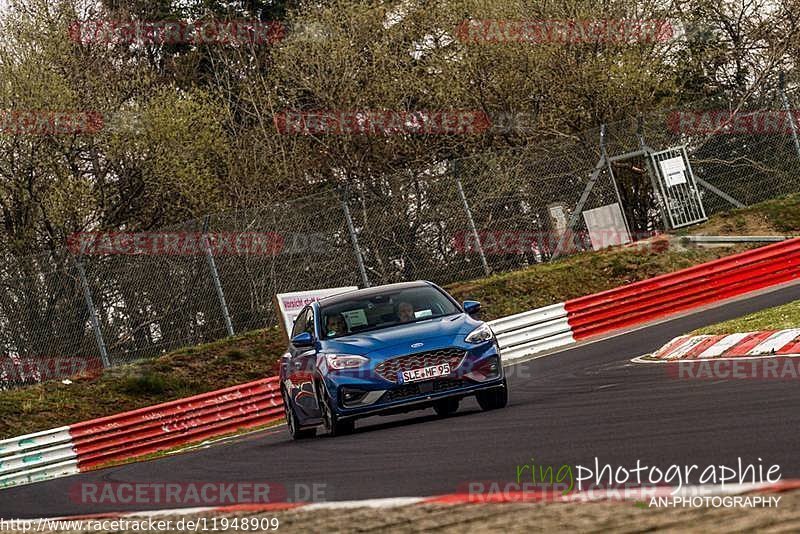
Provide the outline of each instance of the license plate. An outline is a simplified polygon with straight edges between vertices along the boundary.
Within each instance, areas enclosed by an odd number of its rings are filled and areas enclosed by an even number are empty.
[[[446,363],[427,367],[397,372],[398,383],[402,383],[419,381],[447,375],[451,372],[449,364]]]

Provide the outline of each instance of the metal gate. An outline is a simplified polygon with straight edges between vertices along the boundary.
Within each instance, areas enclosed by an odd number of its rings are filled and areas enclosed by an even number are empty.
[[[689,161],[685,146],[681,146],[650,154],[652,168],[656,171],[660,198],[663,210],[669,224],[672,229],[683,227],[705,221],[707,218]]]

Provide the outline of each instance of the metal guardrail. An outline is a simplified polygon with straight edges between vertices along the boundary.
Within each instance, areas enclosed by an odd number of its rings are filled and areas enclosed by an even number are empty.
[[[68,426],[57,428],[21,436],[0,441],[0,488],[78,473],[77,461]]]
[[[762,247],[606,291],[499,319],[489,323],[497,337],[504,359],[509,361],[630,326],[640,324],[684,310],[740,295],[748,292],[800,278],[800,238],[787,238],[783,236],[734,236],[730,239],[761,239],[775,242]],[[697,236],[705,239],[711,236]]]
[[[574,342],[564,303],[555,304],[488,322],[497,338],[503,359],[507,361],[572,343]]]
[[[690,236],[683,236],[679,239],[684,243],[689,243],[697,245],[716,245],[750,243],[771,243],[784,241],[792,238],[795,236],[721,236],[699,235],[694,235]]]
[[[0,441],[0,488],[8,487],[77,473],[97,468],[112,462],[170,449],[188,443],[244,429],[263,425],[283,417],[283,407],[277,376],[111,416]]]
[[[570,300],[565,303],[568,317],[575,339],[580,340],[665,317],[681,311],[706,305],[767,287],[800,279],[800,237],[771,244],[677,271],[591,295]]]

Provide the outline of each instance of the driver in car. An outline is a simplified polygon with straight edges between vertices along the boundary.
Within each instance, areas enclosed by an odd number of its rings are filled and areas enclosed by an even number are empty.
[[[331,337],[348,333],[347,323],[342,315],[337,313],[338,314],[331,315],[326,318],[326,336]]]

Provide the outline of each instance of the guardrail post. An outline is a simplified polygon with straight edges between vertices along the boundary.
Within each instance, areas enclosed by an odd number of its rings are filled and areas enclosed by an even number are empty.
[[[779,91],[782,102],[783,108],[786,112],[788,121],[790,126],[790,130],[798,157],[800,160],[800,140],[798,140],[797,127],[790,107],[789,102],[784,90],[785,84],[785,75],[782,70],[779,74]]]
[[[473,218],[472,213],[461,182],[459,178],[456,175],[456,182],[458,193],[465,211],[470,229],[473,236],[483,269],[486,276],[490,275],[491,271],[487,262],[480,238]],[[453,166],[454,172],[456,168],[456,164],[454,161]]]
[[[85,301],[90,317],[90,321],[94,334],[104,368],[110,367],[110,360],[108,355],[107,348],[104,342],[100,325],[94,305],[84,268],[79,258],[73,258],[81,281]]]
[[[220,304],[227,333],[229,337],[234,336],[234,331],[218,272],[207,234],[209,225],[210,217],[206,216],[204,222],[202,237],[203,245],[207,261],[212,277],[217,296]]]
[[[347,201],[348,196],[346,187],[340,191],[340,201],[346,221],[350,238],[352,243],[360,274],[364,287],[370,287],[370,282],[368,278],[361,250],[359,244],[358,239],[352,219]]]

